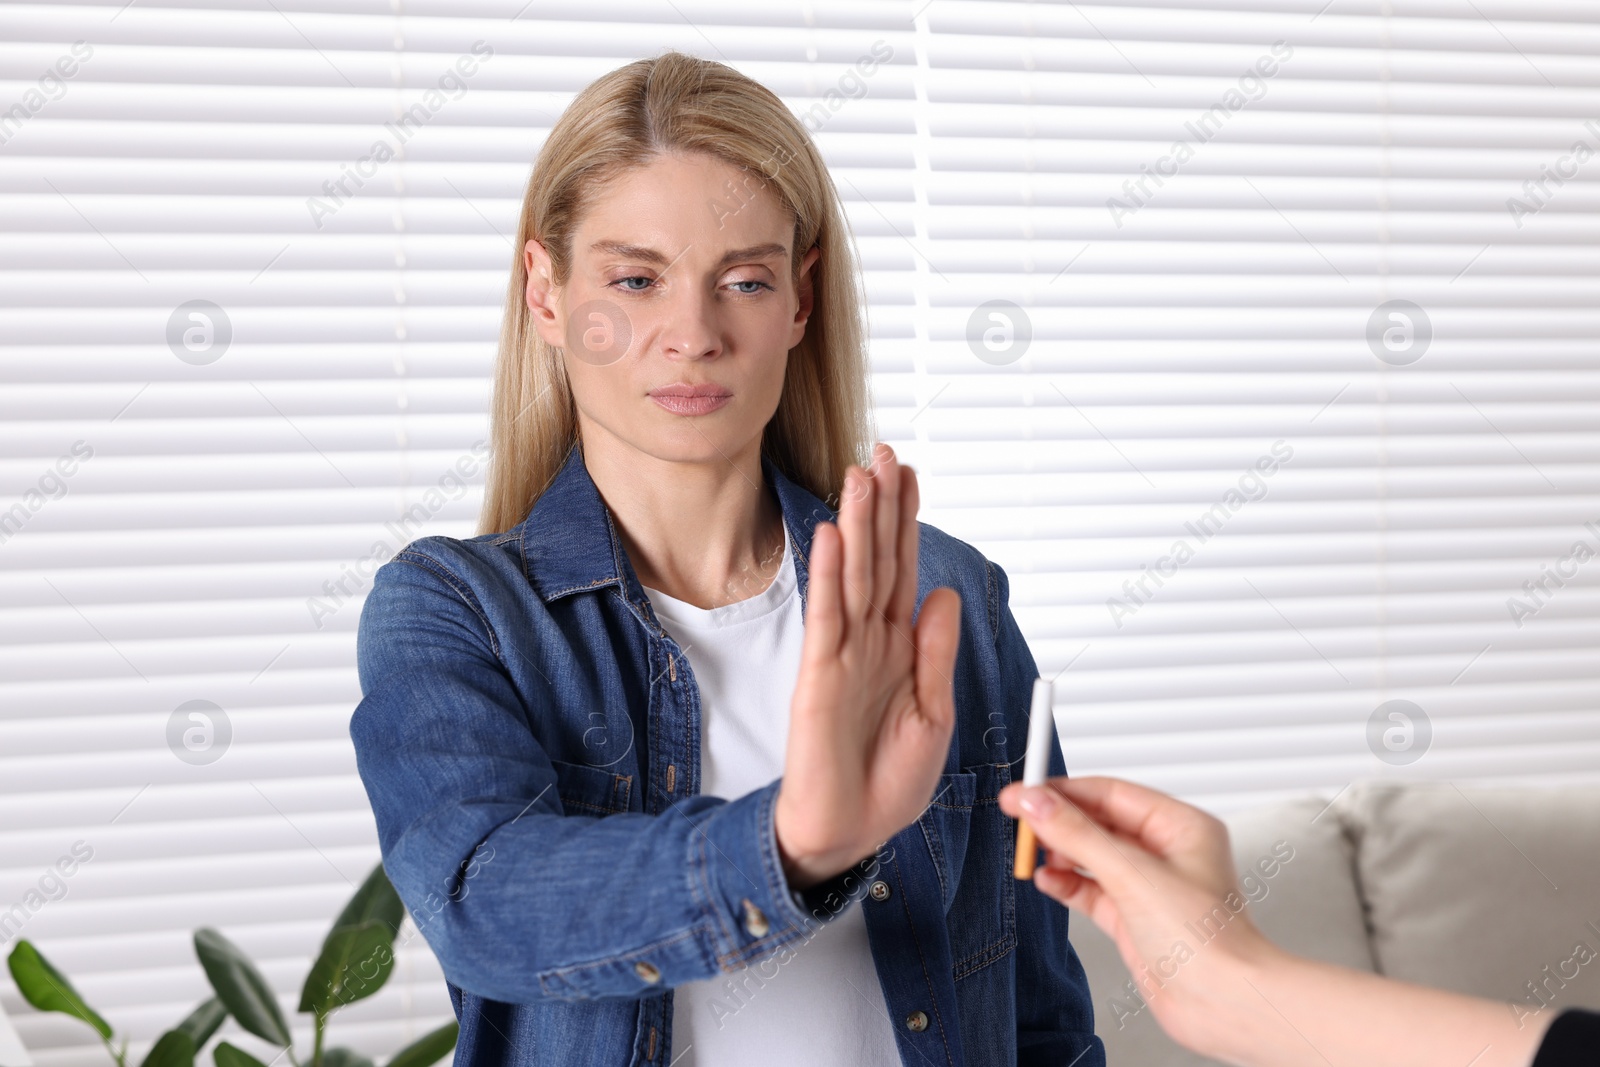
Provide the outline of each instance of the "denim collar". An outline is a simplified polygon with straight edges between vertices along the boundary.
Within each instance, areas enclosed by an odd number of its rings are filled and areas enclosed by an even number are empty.
[[[558,473],[519,526],[524,575],[545,603],[570,595],[616,585],[646,620],[655,618],[632,567],[610,515],[583,461],[580,447],[574,445]],[[775,490],[792,545],[800,598],[804,606],[807,587],[809,552],[817,523],[834,520],[836,514],[822,501],[783,474],[764,454],[760,462],[766,484]]]

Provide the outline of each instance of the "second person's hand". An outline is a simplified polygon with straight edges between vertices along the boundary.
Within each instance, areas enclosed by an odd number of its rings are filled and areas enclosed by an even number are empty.
[[[1047,853],[1047,863],[1036,871],[1035,884],[1046,895],[1085,914],[1113,940],[1154,1014],[1171,1033],[1192,1036],[1215,1006],[1206,998],[1236,981],[1239,968],[1277,951],[1252,922],[1244,907],[1226,826],[1209,814],[1150,789],[1117,778],[1060,778],[1040,787],[1008,786],[1000,795],[1002,811],[1031,823]],[[1215,915],[1226,916],[1218,937],[1193,959],[1174,946],[1193,947],[1192,924]]]
[[[1182,1045],[1210,1057],[1249,1067],[1462,1067],[1527,1067],[1554,1012],[1525,1025],[1508,1004],[1436,990],[1293,955],[1272,944],[1250,920],[1236,875],[1227,829],[1219,820],[1177,799],[1133,783],[1111,778],[1057,778],[1040,787],[1007,786],[1000,798],[1003,811],[1027,820],[1048,852],[1048,864],[1036,871],[1035,884],[1043,893],[1086,914],[1114,940],[1139,992],[1164,1030]]]

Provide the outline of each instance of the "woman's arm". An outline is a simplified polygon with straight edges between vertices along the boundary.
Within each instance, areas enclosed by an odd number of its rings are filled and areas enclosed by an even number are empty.
[[[1242,901],[1225,826],[1209,815],[1155,791],[1113,778],[1056,779],[1042,788],[1009,787],[1002,795],[1002,808],[1032,824],[1050,859],[1034,876],[1042,892],[1086,914],[1113,939],[1159,1023],[1175,1040],[1200,1053],[1251,1067],[1528,1067],[1548,1021],[1520,1028],[1509,1005],[1443,992],[1293,956],[1271,944],[1244,913],[1211,942],[1194,945],[1186,927],[1232,898]]]
[[[620,813],[600,818],[563,812],[556,785],[557,769],[527,726],[553,707],[523,707],[472,589],[415,545],[380,570],[363,612],[358,642],[364,698],[351,721],[360,770],[376,815],[386,868],[453,984],[500,1001],[637,997],[737,968],[809,935],[817,921],[791,893],[844,870],[915,818],[931,795],[949,745],[959,600],[949,589],[930,593],[913,628],[916,568],[915,479],[897,477],[890,455],[870,477],[854,467],[838,528],[819,526],[812,554],[805,651],[793,704],[785,778],[737,799],[687,797],[662,815]]]
[[[351,721],[359,767],[375,813],[387,871],[452,983],[489,999],[521,1003],[553,998],[636,997],[716,973],[724,960],[739,960],[803,935],[805,917],[789,896],[773,834],[772,813],[776,784],[730,802],[705,797],[687,798],[661,817],[623,812],[601,818],[563,812],[554,765],[529,730],[526,717],[550,713],[524,705],[487,640],[469,591],[442,578],[442,564],[410,548],[380,570],[362,615],[359,658],[365,696]],[[771,928],[760,938],[746,930],[745,899],[766,917]]]

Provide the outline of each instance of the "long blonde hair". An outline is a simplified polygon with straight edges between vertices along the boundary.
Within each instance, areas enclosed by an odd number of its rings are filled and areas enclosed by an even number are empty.
[[[551,256],[555,286],[570,279],[572,234],[595,193],[607,182],[668,152],[703,152],[750,173],[749,188],[769,187],[794,218],[793,270],[813,245],[821,250],[813,271],[814,306],[802,341],[790,351],[780,404],[764,432],[761,450],[784,474],[833,505],[848,465],[863,462],[870,436],[866,357],[859,275],[847,225],[833,182],[807,130],[769,89],[727,66],[672,51],[613,70],[583,89],[555,124],[537,157],[525,192],[501,332],[491,411],[492,450],[479,533],[500,532],[520,522],[557,473],[578,438],[576,413],[560,350],[546,343],[530,326],[523,248],[536,237]]]

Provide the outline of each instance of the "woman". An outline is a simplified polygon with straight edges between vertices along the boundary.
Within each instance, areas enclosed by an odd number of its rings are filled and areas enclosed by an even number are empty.
[[[1029,821],[1048,856],[1034,876],[1040,891],[1088,915],[1115,943],[1163,1029],[1178,1042],[1203,1055],[1250,1067],[1529,1067],[1590,1067],[1600,1061],[1600,1013],[1575,1011],[1529,1020],[1510,1005],[1435,990],[1290,955],[1268,942],[1244,912],[1215,939],[1190,951],[1188,927],[1226,902],[1242,899],[1225,825],[1193,807],[1129,782],[1108,778],[1057,779],[1042,787],[1009,786],[1000,797],[1005,812]]]
[[[917,479],[880,445],[866,467],[866,366],[851,245],[834,187],[806,131],[771,92],[724,66],[672,53],[615,70],[581,92],[549,134],[527,187],[497,369],[491,470],[480,537],[415,541],[379,571],[360,620],[359,661],[364,697],[351,722],[361,774],[373,803],[386,869],[441,962],[461,1024],[458,1064],[701,1064],[1103,1064],[1082,971],[1066,937],[1066,913],[1010,877],[1015,831],[996,804],[1022,740],[1034,663],[1007,606],[1007,577],[970,547],[916,521]]]

